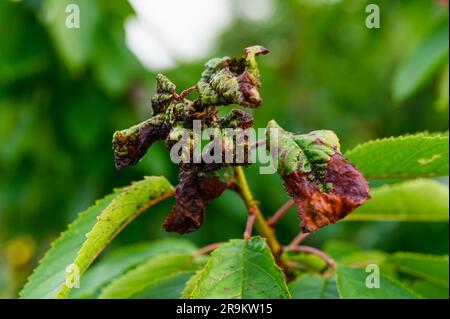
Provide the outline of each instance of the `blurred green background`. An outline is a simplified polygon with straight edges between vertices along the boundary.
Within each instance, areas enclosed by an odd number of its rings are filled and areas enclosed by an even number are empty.
[[[150,116],[150,99],[154,92],[156,68],[145,68],[127,46],[125,24],[135,13],[128,1],[88,0],[26,0],[18,1],[0,0],[0,297],[15,297],[25,279],[54,239],[79,212],[115,187],[123,186],[146,175],[166,175],[173,184],[177,183],[177,166],[172,164],[162,143],[156,144],[136,167],[115,171],[110,138],[115,130],[128,127]],[[229,19],[208,49],[194,59],[178,58],[171,67],[162,71],[182,90],[197,82],[208,57],[240,54],[245,47],[258,43],[270,49],[271,53],[259,59],[262,77],[263,106],[253,112],[256,127],[264,127],[274,117],[286,129],[303,132],[316,129],[333,129],[340,137],[344,151],[368,139],[427,130],[431,132],[448,130],[448,3],[444,1],[377,1],[381,11],[381,29],[368,29],[365,24],[367,1],[267,0],[269,13],[262,18],[256,18],[242,12],[242,2],[228,0]],[[448,223],[358,223],[342,222],[325,228],[307,239],[310,244],[319,246],[328,239],[350,240],[365,248],[448,254]],[[242,235],[246,217],[244,206],[235,194],[228,192],[208,207],[206,223],[200,231],[185,236],[202,245]],[[162,232],[161,223],[173,204],[171,200],[157,206],[123,231],[110,247],[175,235]],[[259,175],[255,164],[248,172],[250,184],[266,215],[270,215],[288,199],[277,175]],[[299,231],[299,222],[293,209],[277,229],[281,242],[286,243]],[[82,25],[78,32],[62,27],[67,15],[64,10],[68,3],[80,4]],[[400,70],[410,68],[414,71],[426,67],[420,78],[401,77]],[[174,18],[166,21],[181,34],[188,31]],[[247,13],[258,9],[259,1],[249,1]]]

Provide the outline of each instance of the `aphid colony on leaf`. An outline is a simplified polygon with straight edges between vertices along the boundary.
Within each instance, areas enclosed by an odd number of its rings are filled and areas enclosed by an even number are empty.
[[[191,100],[185,98],[189,89],[178,94],[174,84],[162,74],[156,76],[157,92],[152,99],[153,117],[128,129],[115,132],[113,139],[113,145],[116,168],[120,169],[137,163],[156,140],[164,140],[169,151],[177,141],[177,131],[181,128],[193,131],[193,120],[200,120],[203,128],[215,128],[222,130],[229,128],[247,129],[253,127],[253,119],[250,114],[239,109],[233,109],[224,117],[217,116],[217,106],[236,105],[248,108],[258,108],[262,102],[259,91],[260,87],[260,79],[256,56],[262,54],[267,54],[268,50],[261,46],[252,46],[244,50],[244,54],[239,57],[214,58],[208,61],[198,83],[193,88],[197,93],[197,99]],[[269,121],[267,128],[267,151],[275,150],[278,157],[278,172],[283,179],[285,188],[297,205],[302,224],[302,232],[309,232],[339,220],[363,203],[369,198],[368,185],[361,173],[340,154],[338,137],[332,132],[324,130],[298,135],[285,131],[274,121]],[[180,162],[179,182],[176,188],[176,205],[163,223],[164,230],[182,233],[193,232],[202,226],[205,216],[206,205],[219,196],[231,184],[220,180],[218,171],[226,166],[249,164],[249,154],[251,147],[248,140],[243,139],[244,162],[207,163],[202,160],[198,163]],[[223,143],[221,152],[231,152],[236,157],[236,145],[232,143]],[[275,128],[277,132],[277,139],[270,135]],[[190,151],[194,152],[194,145]]]

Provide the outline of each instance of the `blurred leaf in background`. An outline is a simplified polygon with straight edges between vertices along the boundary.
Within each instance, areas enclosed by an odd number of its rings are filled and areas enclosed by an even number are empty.
[[[0,7],[0,109],[0,247],[12,240],[18,240],[25,235],[31,237],[39,255],[48,244],[73,217],[74,213],[86,206],[96,198],[110,191],[114,185],[119,186],[127,183],[129,178],[137,178],[149,171],[138,168],[129,171],[127,175],[118,175],[112,166],[111,135],[115,129],[127,126],[136,116],[136,105],[133,101],[132,92],[145,82],[147,72],[126,46],[124,21],[133,11],[130,5],[123,1],[84,1],[25,0],[21,1],[1,1]],[[1,271],[6,285],[0,285],[0,291],[15,291],[25,276],[12,278],[16,269],[1,249],[0,268],[11,268],[12,273]],[[79,29],[65,28],[66,13],[65,8],[68,3],[78,4],[81,12]]]
[[[154,91],[154,70],[145,69],[127,46],[125,23],[135,14],[128,1],[88,0],[7,0],[0,3],[0,297],[15,297],[24,280],[53,239],[83,210],[112,190],[148,175],[164,175],[175,185],[178,171],[161,143],[154,145],[148,155],[135,167],[117,172],[114,168],[111,146],[112,133],[148,117],[150,113],[149,101]],[[223,1],[231,12],[229,24],[203,56],[189,63],[177,58],[174,66],[164,71],[180,90],[197,82],[206,56],[235,55],[254,43],[270,48],[271,54],[260,61],[263,106],[254,111],[255,127],[264,127],[273,117],[288,130],[302,132],[320,129],[333,129],[341,138],[343,152],[367,140],[420,132],[448,132],[448,7],[437,1],[385,1],[380,4],[381,29],[367,29],[365,25],[367,1],[245,0]],[[448,254],[448,222],[421,223],[393,222],[343,222],[328,227],[310,236],[306,241],[319,247],[330,238],[349,241],[365,249],[441,254]],[[241,236],[245,221],[244,206],[233,192],[225,192],[223,196],[211,204],[204,228],[185,237],[200,245]],[[112,246],[120,246],[169,236],[160,229],[161,222],[174,203],[170,201],[159,205],[159,211],[140,217],[140,222],[131,224],[114,241]],[[249,171],[249,182],[266,215],[272,214],[288,199],[276,175],[259,175],[256,164]],[[280,224],[279,237],[284,244],[299,231],[299,222],[293,210]],[[68,2],[78,4],[81,12],[80,29],[61,28],[66,16],[64,9]],[[441,295],[440,287],[430,287],[426,282],[414,281],[413,285],[430,295]],[[183,24],[170,21],[181,35],[188,32]],[[435,182],[448,189],[448,179],[438,178]],[[397,181],[384,180],[370,186],[383,186]]]

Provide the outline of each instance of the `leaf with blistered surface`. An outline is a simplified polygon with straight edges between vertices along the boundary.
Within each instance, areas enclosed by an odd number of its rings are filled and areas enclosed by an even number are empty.
[[[268,127],[268,138],[270,142],[269,149],[277,149],[279,165],[278,171],[283,180],[286,191],[292,197],[298,208],[298,212],[301,219],[301,230],[305,233],[314,231],[329,224],[334,223],[343,218],[370,198],[368,184],[361,172],[340,153],[339,140],[333,132],[324,130],[312,132],[308,134],[293,134],[282,129],[275,121],[270,121]],[[270,140],[273,133],[270,129],[277,129],[277,141]]]

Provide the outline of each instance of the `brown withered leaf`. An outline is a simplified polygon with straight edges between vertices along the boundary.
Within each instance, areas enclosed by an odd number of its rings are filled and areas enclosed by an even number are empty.
[[[179,178],[179,182],[176,188],[176,204],[171,213],[168,215],[163,224],[163,228],[167,231],[182,234],[195,231],[201,227],[204,221],[205,217],[206,206],[214,199],[220,196],[227,187],[226,183],[220,181],[219,177],[215,172],[209,173],[203,173],[200,166],[194,166],[185,166],[180,168]]]
[[[343,218],[357,207],[364,203],[370,197],[368,185],[362,174],[339,153],[334,153],[329,161],[325,178],[323,179],[323,183],[332,185],[329,192],[320,191],[317,183],[309,178],[309,174],[296,171],[283,177],[285,189],[292,198],[298,207],[298,212],[301,219],[301,228],[302,232],[306,233],[314,231],[329,224],[334,223]]]
[[[329,224],[334,223],[343,218],[370,198],[368,184],[361,172],[340,153],[339,141],[336,135],[331,131],[324,130],[314,131],[308,134],[295,134],[283,130],[276,122],[272,121],[268,124],[268,129],[276,129],[278,140],[269,142],[277,149],[279,165],[278,171],[284,182],[285,189],[292,198],[298,207],[298,212],[301,219],[301,230],[305,233],[314,231]],[[268,139],[272,133],[268,130]]]

